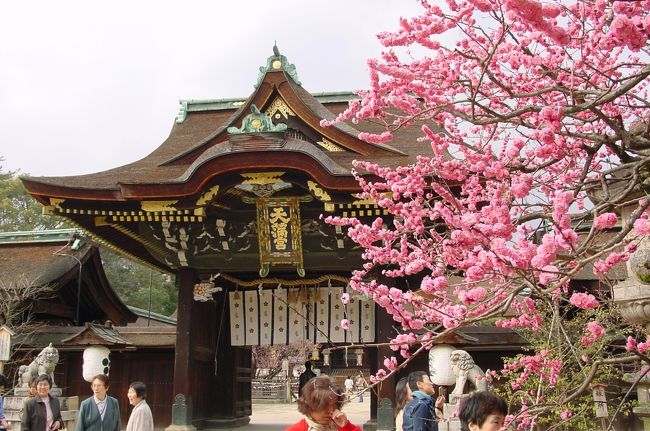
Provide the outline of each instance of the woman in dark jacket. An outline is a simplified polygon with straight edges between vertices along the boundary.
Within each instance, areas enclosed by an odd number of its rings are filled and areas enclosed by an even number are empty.
[[[36,395],[25,403],[25,408],[23,412],[21,423],[21,429],[24,431],[55,431],[63,428],[63,422],[61,416],[59,400],[49,394],[52,383],[48,375],[42,374],[35,379]]]

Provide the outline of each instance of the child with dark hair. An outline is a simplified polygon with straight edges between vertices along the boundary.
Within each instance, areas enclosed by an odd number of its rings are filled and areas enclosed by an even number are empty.
[[[460,402],[459,416],[462,431],[498,431],[503,427],[505,418],[508,412],[508,407],[504,400],[491,392],[483,391],[479,391],[471,394]]]
[[[294,425],[292,425],[284,430],[286,431],[360,431],[359,427],[349,422],[346,415],[340,409],[344,401],[345,396],[341,389],[326,376],[321,376],[310,379],[308,383],[303,387],[301,395],[297,402],[299,411],[306,417]]]

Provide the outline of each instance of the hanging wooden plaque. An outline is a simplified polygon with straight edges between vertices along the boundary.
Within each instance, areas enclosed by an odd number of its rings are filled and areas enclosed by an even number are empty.
[[[269,272],[270,266],[281,265],[294,265],[301,277],[305,275],[303,264],[299,200],[295,198],[283,197],[281,198],[260,198],[256,199],[260,264],[260,276],[265,277]]]

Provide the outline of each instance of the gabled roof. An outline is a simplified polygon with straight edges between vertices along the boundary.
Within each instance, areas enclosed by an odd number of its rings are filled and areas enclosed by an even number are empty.
[[[61,342],[68,345],[77,345],[81,346],[98,345],[114,346],[121,347],[133,344],[122,337],[118,331],[111,325],[102,325],[91,323],[86,323],[85,327],[75,334],[69,337],[62,339]]]
[[[177,267],[189,265],[185,254],[195,257],[197,253],[177,249],[188,245],[170,237],[179,234],[164,227],[169,223],[190,224],[182,228],[185,233],[209,219],[214,226],[214,220],[235,217],[228,222],[241,232],[249,232],[247,219],[240,217],[240,213],[253,214],[246,200],[269,196],[279,190],[286,196],[314,201],[300,208],[313,222],[321,211],[339,211],[341,216],[379,216],[383,211],[372,203],[361,200],[355,195],[362,189],[352,172],[353,160],[365,160],[392,167],[414,164],[418,155],[432,152],[429,144],[417,140],[422,131],[417,127],[401,128],[395,135],[394,145],[371,144],[358,138],[361,132],[380,133],[385,130],[381,124],[366,121],[341,123],[328,127],[321,126],[321,121],[334,118],[348,107],[348,101],[355,97],[352,93],[329,93],[311,94],[301,86],[293,66],[276,50],[262,69],[254,91],[247,99],[181,100],[181,111],[165,141],[149,155],[130,164],[94,174],[63,177],[22,177],[23,182],[28,192],[45,206],[48,214],[64,216],[78,227],[87,231],[94,241],[149,266],[168,272]],[[344,256],[334,257],[334,250],[352,254],[349,258],[358,259],[360,251],[343,247],[344,238],[330,226],[327,235],[312,235],[303,245],[313,267],[323,271],[347,267],[351,261]],[[211,255],[200,265],[228,263],[228,269],[248,267],[259,259],[253,239],[243,236],[223,238],[219,243],[251,241],[252,246],[238,244],[237,260],[231,260],[229,251],[217,254],[213,244],[200,247]],[[264,127],[248,129],[255,114]],[[368,181],[377,181],[376,177],[360,171]],[[216,227],[218,235],[226,235],[222,228]],[[332,240],[335,245],[321,243]]]
[[[0,233],[0,289],[10,289],[22,285],[47,288],[52,291],[53,297],[47,301],[37,301],[33,310],[38,314],[70,320],[75,320],[77,313],[76,309],[78,281],[81,276],[80,308],[79,315],[84,320],[110,320],[121,323],[132,322],[137,318],[118,297],[110,285],[104,272],[98,248],[78,236],[78,231],[71,229],[66,230]],[[83,268],[80,275],[80,263]]]
[[[350,173],[354,159],[371,160],[389,166],[405,165],[414,161],[416,155],[429,151],[428,145],[416,141],[421,131],[416,127],[407,128],[397,134],[395,145],[372,144],[358,139],[359,132],[382,132],[381,125],[363,122],[354,125],[349,122],[327,127],[320,126],[321,120],[333,119],[347,107],[347,101],[356,96],[351,93],[323,93],[312,95],[297,83],[287,69],[285,56],[270,56],[267,65],[281,58],[285,65],[277,69],[267,66],[254,92],[247,99],[197,100],[181,100],[181,111],[167,139],[149,155],[133,163],[98,173],[65,177],[22,177],[23,182],[30,193],[44,205],[51,205],[50,199],[84,199],[96,201],[120,201],[160,197],[170,198],[196,194],[212,178],[235,170],[256,167],[272,169],[288,167],[303,172],[319,183],[333,189],[356,191],[360,188]],[[271,116],[279,106],[279,111],[294,114],[285,122],[307,133],[299,136],[288,134],[283,148],[256,148],[245,150],[233,147],[229,140],[228,127],[239,126],[250,111],[253,104]]]

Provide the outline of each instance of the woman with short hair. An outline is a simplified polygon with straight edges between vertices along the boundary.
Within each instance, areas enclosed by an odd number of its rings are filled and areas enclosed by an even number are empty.
[[[120,431],[120,413],[118,401],[113,397],[106,395],[109,388],[109,377],[103,374],[100,374],[93,377],[91,384],[91,388],[93,392],[93,396],[83,401],[80,406],[76,427],[74,431]]]
[[[61,415],[59,399],[50,395],[52,381],[48,375],[42,374],[35,379],[36,395],[25,403],[25,407],[21,419],[21,429],[24,431],[44,431],[48,430],[55,431],[63,428],[63,421]]]
[[[141,382],[132,382],[129,387],[127,395],[130,405],[134,406],[127,424],[126,431],[153,431],[154,427],[152,413],[148,405],[145,400],[146,396],[146,385]]]
[[[297,402],[299,411],[306,417],[294,425],[292,425],[284,430],[287,431],[360,431],[359,427],[349,422],[346,415],[340,409],[344,402],[345,396],[339,387],[331,381],[329,377],[325,376],[313,377],[303,388],[301,395]]]

